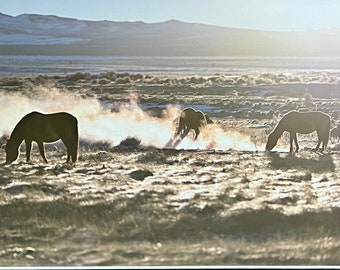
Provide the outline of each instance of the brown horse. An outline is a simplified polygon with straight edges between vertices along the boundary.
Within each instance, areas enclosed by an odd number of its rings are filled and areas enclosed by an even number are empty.
[[[290,152],[293,152],[293,141],[295,142],[296,150],[295,148],[296,153],[299,149],[297,141],[297,137],[296,133],[307,134],[317,131],[318,141],[317,145],[313,151],[318,151],[318,150],[322,141],[321,153],[327,146],[329,138],[330,126],[330,116],[324,113],[320,112],[302,112],[292,111],[284,115],[275,128],[271,133],[268,138],[266,146],[266,150],[268,151],[272,150],[275,146],[279,138],[283,133],[285,131],[289,132],[290,136]]]
[[[176,136],[180,135],[181,139],[183,139],[189,132],[192,128],[195,132],[195,136],[195,141],[200,133],[200,129],[209,123],[213,123],[213,121],[205,114],[201,111],[196,110],[192,108],[186,108],[182,110],[179,120],[177,131],[175,135]]]
[[[7,141],[5,149],[6,149],[6,163],[11,163],[17,159],[20,151],[18,149],[23,140],[25,140],[26,148],[26,161],[30,162],[30,154],[32,146],[32,142],[35,141],[39,148],[40,153],[44,161],[47,162],[44,149],[44,142],[50,143],[61,139],[67,149],[67,162],[70,162],[72,156],[72,162],[76,162],[78,149],[78,123],[76,118],[70,114],[64,112],[49,114],[44,114],[37,112],[31,112],[22,118],[15,127],[10,137]]]

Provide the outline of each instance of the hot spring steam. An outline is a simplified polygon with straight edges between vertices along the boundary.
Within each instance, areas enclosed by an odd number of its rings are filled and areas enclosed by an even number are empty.
[[[141,141],[141,145],[162,148],[167,144],[172,137],[176,129],[177,119],[180,114],[180,108],[169,104],[166,109],[162,111],[162,118],[152,116],[147,112],[142,110],[138,103],[137,95],[131,94],[129,102],[121,104],[113,104],[118,109],[113,111],[104,107],[97,99],[79,96],[62,91],[56,88],[51,88],[41,87],[38,89],[34,89],[40,93],[32,98],[19,94],[9,93],[1,93],[1,114],[7,116],[2,118],[0,125],[2,133],[10,134],[20,119],[25,115],[33,111],[39,111],[45,113],[51,113],[61,111],[65,111],[70,113],[77,117],[79,125],[80,140],[91,142],[99,141],[108,143],[112,146],[116,146],[123,140],[129,137],[133,137]],[[195,142],[191,133],[187,135],[176,148],[179,149],[208,149],[225,150],[229,149],[254,151],[256,148],[249,137],[241,134],[235,130],[225,131],[217,124],[209,124],[202,130],[200,135]]]

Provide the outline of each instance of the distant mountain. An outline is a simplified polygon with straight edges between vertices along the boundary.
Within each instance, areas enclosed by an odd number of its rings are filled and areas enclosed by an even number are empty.
[[[340,56],[340,29],[335,29],[320,31],[298,32],[276,32],[239,29],[192,23],[188,23],[174,20],[158,23],[99,21],[89,21],[43,15],[24,14],[14,17],[0,13],[0,55],[101,55],[134,56]]]

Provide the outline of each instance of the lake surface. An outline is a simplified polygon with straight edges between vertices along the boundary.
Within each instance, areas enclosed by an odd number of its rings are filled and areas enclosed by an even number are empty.
[[[230,74],[243,74],[258,72],[274,72],[315,71],[317,70],[322,72],[326,71],[335,72],[340,72],[340,58],[328,57],[314,57],[310,58],[296,57],[193,57],[125,57],[103,56],[0,56],[0,75],[19,74],[17,73],[30,74],[43,74],[47,73],[60,74],[65,74],[79,72],[86,72],[97,73],[111,71],[149,74],[160,75],[201,75]]]

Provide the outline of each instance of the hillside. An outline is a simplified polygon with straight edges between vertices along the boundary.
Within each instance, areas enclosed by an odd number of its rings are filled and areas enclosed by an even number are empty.
[[[340,56],[340,47],[337,43],[340,39],[340,29],[304,32],[276,32],[240,29],[184,22],[173,20],[157,23],[131,22],[97,21],[86,21],[69,18],[63,18],[55,16],[24,14],[14,17],[0,13],[0,50],[2,55],[120,55],[129,56]]]

